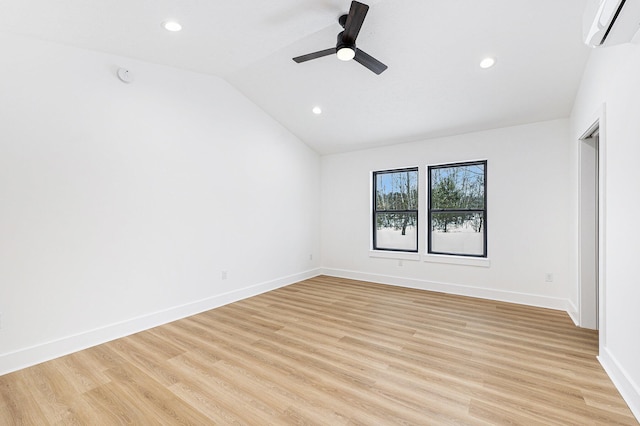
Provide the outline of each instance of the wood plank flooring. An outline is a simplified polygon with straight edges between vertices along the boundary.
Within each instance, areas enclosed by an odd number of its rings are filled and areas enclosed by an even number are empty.
[[[564,312],[328,277],[318,277],[0,377],[0,425],[223,424],[414,425],[634,425],[638,424],[596,359],[597,332],[576,328]]]

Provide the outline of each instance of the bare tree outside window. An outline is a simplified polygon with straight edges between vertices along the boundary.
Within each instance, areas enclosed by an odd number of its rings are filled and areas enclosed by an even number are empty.
[[[417,252],[418,248],[417,240],[418,236],[418,167],[400,170],[378,171],[373,173],[374,192],[373,221],[373,249],[378,250]]]
[[[434,166],[428,167],[429,191],[429,205],[428,216],[429,228],[428,253],[483,257],[487,257],[486,228],[486,161],[473,162]]]

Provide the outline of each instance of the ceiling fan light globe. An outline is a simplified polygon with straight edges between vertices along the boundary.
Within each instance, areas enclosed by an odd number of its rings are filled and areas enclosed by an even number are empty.
[[[355,49],[348,47],[342,47],[337,50],[337,58],[343,61],[347,61],[352,60],[355,56]]]

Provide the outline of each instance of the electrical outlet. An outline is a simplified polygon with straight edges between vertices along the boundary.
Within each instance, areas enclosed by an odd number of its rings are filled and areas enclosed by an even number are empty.
[[[313,259],[313,254],[309,254],[309,260],[312,261]]]
[[[401,267],[403,266],[403,260],[398,260],[398,266]]]
[[[222,270],[224,271],[221,271],[221,278],[222,280],[226,280],[228,277],[228,272],[226,270]]]
[[[551,273],[545,273],[545,282],[549,282],[547,283],[553,282],[553,274]]]

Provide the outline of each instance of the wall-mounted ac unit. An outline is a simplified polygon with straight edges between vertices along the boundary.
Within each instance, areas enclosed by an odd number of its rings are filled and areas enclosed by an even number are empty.
[[[584,17],[584,39],[586,44],[592,47],[609,46],[629,42],[631,41],[640,28],[640,0],[589,0]]]

